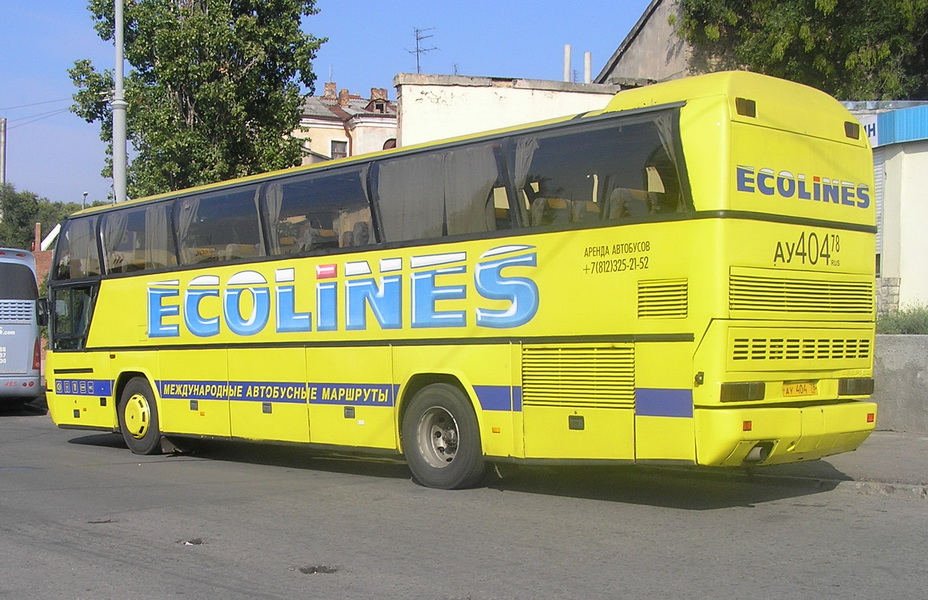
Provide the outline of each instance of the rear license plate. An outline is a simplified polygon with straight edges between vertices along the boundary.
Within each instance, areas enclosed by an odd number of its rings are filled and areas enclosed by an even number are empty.
[[[791,383],[784,383],[782,393],[783,397],[796,397],[813,396],[818,394],[817,386],[817,382],[793,382]]]

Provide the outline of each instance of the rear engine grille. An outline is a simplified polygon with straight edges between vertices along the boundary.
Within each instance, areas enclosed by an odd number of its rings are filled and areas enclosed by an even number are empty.
[[[522,358],[522,389],[524,405],[550,406],[605,407],[633,407],[635,397],[635,353],[633,344],[614,345],[548,347],[544,346],[524,346]]]
[[[824,313],[846,315],[870,315],[874,309],[874,281],[838,280],[822,278],[793,278],[764,276],[739,272],[732,268],[729,284],[729,295],[730,309],[734,311],[764,311],[784,313]]]

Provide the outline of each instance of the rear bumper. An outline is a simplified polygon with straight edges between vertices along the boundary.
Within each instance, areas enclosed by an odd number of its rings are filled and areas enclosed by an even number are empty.
[[[715,466],[770,465],[818,459],[829,455],[855,450],[875,428],[877,405],[871,402],[852,401],[838,404],[798,407],[699,409],[694,410],[697,461],[699,465]]]
[[[35,398],[43,394],[44,390],[40,384],[40,376],[2,376],[0,379],[0,399],[5,398]]]

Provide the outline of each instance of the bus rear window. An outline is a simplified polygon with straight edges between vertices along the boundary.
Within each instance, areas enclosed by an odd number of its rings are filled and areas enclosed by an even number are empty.
[[[31,269],[25,265],[21,264],[0,262],[0,299],[19,300],[34,300],[38,298],[38,291],[35,277]]]

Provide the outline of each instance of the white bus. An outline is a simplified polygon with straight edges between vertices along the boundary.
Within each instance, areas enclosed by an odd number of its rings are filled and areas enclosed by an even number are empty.
[[[0,248],[0,402],[22,402],[36,398],[43,393],[41,385],[41,336],[37,313],[38,288],[33,254],[25,250]]]

